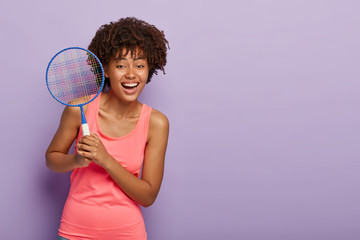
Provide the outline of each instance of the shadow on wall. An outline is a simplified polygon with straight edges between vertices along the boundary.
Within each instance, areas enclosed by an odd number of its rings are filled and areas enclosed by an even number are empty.
[[[41,197],[40,201],[43,203],[43,207],[46,221],[49,223],[47,226],[51,226],[52,230],[47,230],[46,232],[50,236],[44,236],[48,239],[55,239],[57,235],[63,208],[69,191],[70,185],[70,178],[71,172],[65,173],[58,173],[54,172],[47,168],[44,161],[44,171],[42,171],[39,177],[39,185],[41,193]],[[73,147],[70,148],[73,149]]]
[[[45,199],[44,202],[46,202],[47,215],[49,216],[49,221],[54,223],[49,225],[53,226],[54,233],[57,235],[57,233],[60,222],[62,212],[68,193],[70,186],[70,177],[71,173],[55,173],[48,169],[48,173],[42,176],[42,188]],[[52,235],[51,238],[55,238]],[[50,240],[50,235],[49,238]]]
[[[46,231],[53,233],[51,236],[47,236],[47,239],[54,239],[57,235],[61,217],[62,212],[68,193],[70,186],[70,177],[71,173],[56,173],[50,170],[46,173],[41,176],[42,186],[41,184],[44,199],[42,200],[45,206],[47,217],[49,222],[52,222],[52,224],[47,224],[53,228],[51,231]]]

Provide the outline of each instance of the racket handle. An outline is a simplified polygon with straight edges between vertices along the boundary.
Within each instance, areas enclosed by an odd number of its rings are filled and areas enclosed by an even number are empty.
[[[82,126],[82,130],[83,136],[87,136],[91,134],[90,133],[89,127],[87,123],[85,123],[80,126]]]

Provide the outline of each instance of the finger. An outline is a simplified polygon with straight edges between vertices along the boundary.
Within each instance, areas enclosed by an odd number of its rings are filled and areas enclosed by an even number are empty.
[[[96,147],[100,145],[98,144],[102,144],[102,142],[99,137],[95,134],[92,135],[88,137],[88,138],[84,140],[84,143],[88,144],[87,145]]]
[[[92,136],[87,136],[83,138],[81,144],[92,145],[98,140]]]
[[[80,138],[78,142],[81,143],[82,143],[83,139],[85,136],[81,137],[83,138]]]
[[[77,146],[78,150],[90,152],[88,151],[91,151],[92,146],[91,145],[83,144],[77,144]]]
[[[99,139],[99,137],[97,133],[92,133],[94,132],[90,133],[90,135],[96,139]]]
[[[84,155],[85,151],[81,150],[78,150],[77,153],[79,155],[82,157],[84,157]]]
[[[78,154],[86,159],[90,161],[92,161],[92,157],[90,156],[92,156],[89,152],[81,150],[77,152],[79,153]]]

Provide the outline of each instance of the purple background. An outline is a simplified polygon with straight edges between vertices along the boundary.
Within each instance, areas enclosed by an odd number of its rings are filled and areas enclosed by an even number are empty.
[[[2,166],[0,172],[1,193],[0,204],[0,239],[55,239],[63,205],[69,188],[69,174],[58,174],[46,169],[44,153],[58,125],[63,106],[52,99],[45,86],[45,71],[48,62],[55,53],[63,48],[72,46],[87,47],[100,25],[128,16],[136,16],[149,22],[164,30],[171,46],[165,75],[160,74],[143,90],[142,101],[166,114],[172,123],[163,184],[157,200],[153,206],[143,210],[149,238],[153,240],[213,239],[280,240],[354,240],[360,239],[360,174],[359,153],[360,27],[360,1],[346,0],[200,1],[187,0],[177,1],[42,1],[36,1],[2,1],[0,8],[1,42],[1,139]]]

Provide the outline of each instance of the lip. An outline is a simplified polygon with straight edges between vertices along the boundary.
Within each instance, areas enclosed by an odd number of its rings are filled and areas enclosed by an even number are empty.
[[[138,88],[139,84],[140,83],[136,82],[125,82],[121,84],[123,90],[125,94],[130,95],[135,94]],[[122,84],[128,84],[130,83],[137,83],[138,85],[136,87],[129,89],[125,88]]]

